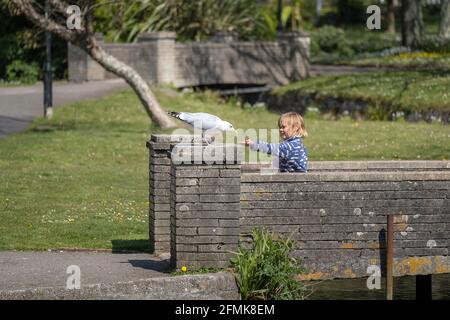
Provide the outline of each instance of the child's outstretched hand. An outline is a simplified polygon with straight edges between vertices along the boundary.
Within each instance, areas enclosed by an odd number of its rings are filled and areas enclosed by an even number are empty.
[[[253,144],[253,143],[252,139],[251,141],[249,137],[245,137],[245,140],[242,142],[240,143],[246,146],[251,146],[249,145]]]

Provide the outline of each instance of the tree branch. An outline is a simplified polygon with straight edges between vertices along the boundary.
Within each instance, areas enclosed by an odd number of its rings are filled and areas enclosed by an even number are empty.
[[[51,5],[58,11],[66,17],[67,17],[71,16],[67,13],[67,8],[71,5],[67,4],[64,0],[48,0]]]
[[[30,2],[30,0],[12,0],[12,2],[16,7],[22,15],[24,15],[35,24],[35,25],[44,30],[53,33],[67,41],[74,43],[78,41],[78,37],[77,33],[84,32],[84,28],[81,28],[81,30],[71,31],[65,26],[61,26],[51,19],[46,19],[43,15],[38,13]],[[59,0],[52,0],[57,1]]]

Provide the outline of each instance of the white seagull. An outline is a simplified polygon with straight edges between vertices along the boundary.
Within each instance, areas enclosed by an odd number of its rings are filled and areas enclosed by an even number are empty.
[[[217,116],[206,113],[198,113],[176,112],[168,112],[168,114],[172,116],[189,124],[196,129],[202,130],[202,136],[204,139],[204,132],[208,130],[230,131],[236,132],[232,124],[219,118]]]

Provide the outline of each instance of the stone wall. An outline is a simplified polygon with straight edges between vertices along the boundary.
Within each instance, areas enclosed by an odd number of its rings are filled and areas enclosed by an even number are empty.
[[[333,171],[312,170],[306,174],[276,174],[268,176],[257,173],[243,174],[241,180],[241,235],[250,234],[252,229],[264,226],[271,230],[287,236],[292,236],[297,246],[293,255],[301,260],[308,273],[304,278],[310,279],[361,277],[367,276],[368,265],[377,265],[384,271],[385,262],[386,230],[387,215],[394,214],[394,275],[433,273],[440,271],[450,272],[450,260],[448,255],[450,244],[450,179],[450,171],[444,167],[449,163],[441,162],[436,164],[435,170],[422,171],[417,167],[405,164],[405,168],[393,168],[390,163],[365,162],[372,167],[369,171],[356,171],[358,163],[350,170],[339,168],[340,163],[335,163]],[[348,166],[352,162],[343,162]]]
[[[152,135],[151,139],[146,143],[149,150],[149,200],[150,204],[149,211],[149,237],[151,250],[157,253],[170,252],[170,214],[171,192],[171,156],[170,151],[176,144],[189,142],[190,143],[199,142],[199,140],[189,136]]]
[[[176,87],[184,87],[200,85],[227,84],[237,84],[241,83],[263,85],[263,84],[282,85],[305,78],[309,74],[308,55],[308,45],[307,38],[298,41],[260,42],[215,43],[211,42],[201,43],[179,44],[176,47],[177,72],[175,82]]]
[[[173,267],[226,267],[230,257],[229,251],[235,251],[239,243],[246,244],[253,229],[264,227],[287,236],[292,236],[295,241],[294,256],[300,259],[308,271],[303,279],[317,279],[365,277],[368,265],[378,265],[384,272],[387,214],[395,214],[394,255],[394,275],[442,273],[450,272],[450,258],[448,254],[450,243],[450,161],[367,161],[311,162],[308,174],[294,174],[261,172],[261,165],[241,164],[242,157],[235,157],[232,164],[214,161],[207,163],[196,155],[198,150],[229,150],[222,145],[192,146],[193,137],[152,136],[150,146],[151,161],[155,161],[150,173],[150,235],[155,235],[152,241],[157,251],[170,251]],[[182,149],[183,161],[174,164],[172,156],[178,154]],[[165,238],[155,237],[162,232],[166,234]],[[176,144],[180,141],[190,144]]]
[[[172,165],[171,188],[171,212],[170,216],[171,234],[171,264],[178,269],[185,265],[189,268],[212,267],[226,268],[233,254],[227,251],[236,251],[238,247],[240,231],[239,215],[240,211],[240,180],[241,172],[239,156],[234,150],[235,146],[222,145],[214,148],[215,153],[223,146],[224,150],[222,154],[233,152],[233,159],[226,159],[220,156],[209,164],[201,162],[194,164],[190,161]],[[208,146],[195,146],[178,144],[172,151],[172,155],[179,153],[185,153],[195,154],[197,148],[198,154],[203,153]]]
[[[303,115],[310,106],[317,106],[320,113],[332,119],[336,119],[342,116],[350,115],[353,119],[370,119],[370,108],[374,105],[369,101],[365,101],[361,99],[345,98],[341,97],[327,96],[315,93],[304,93],[299,88],[281,93],[274,91],[269,91],[264,94],[261,99],[266,102],[268,109],[278,113],[293,111],[297,112]],[[404,110],[390,113],[387,111],[383,111],[387,120],[395,120],[401,117],[410,122],[423,121],[429,122],[438,120],[446,124],[450,124],[450,113],[447,109],[443,111],[439,110],[413,111]]]
[[[184,43],[176,43],[176,34],[172,32],[159,32],[157,33],[144,33],[138,36],[138,43],[128,44],[118,44],[104,43],[102,36],[97,36],[103,48],[109,53],[136,69],[144,79],[153,84],[172,84],[179,87],[219,84],[285,84],[305,78],[309,72],[309,37],[296,33],[281,34],[275,42],[245,42],[221,40],[217,38],[212,41]],[[106,71],[85,53],[76,47],[69,45],[68,50],[69,80],[78,82],[82,81],[101,80],[116,77]]]

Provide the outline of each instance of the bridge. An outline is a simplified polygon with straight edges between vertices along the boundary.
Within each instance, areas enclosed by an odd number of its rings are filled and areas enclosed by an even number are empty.
[[[218,34],[208,41],[180,43],[176,41],[176,34],[172,32],[153,32],[140,34],[136,43],[105,43],[101,34],[97,35],[97,39],[106,51],[134,68],[138,71],[143,78],[151,84],[171,84],[178,88],[215,85],[241,86],[282,85],[305,78],[309,72],[309,52],[310,40],[307,35],[300,33],[280,33],[275,41],[269,41],[245,42],[227,34]],[[110,79],[116,76],[105,70],[87,54],[79,48],[68,44],[68,75],[69,81],[77,82]]]
[[[196,140],[191,136],[153,135],[147,144],[150,152],[150,192],[149,231],[151,248],[156,252],[170,252],[173,266],[177,268],[226,267],[238,246],[249,242],[252,229],[265,227],[282,235],[292,236],[295,242],[294,256],[300,259],[307,272],[300,276],[305,280],[367,277],[369,266],[376,266],[385,276],[387,257],[387,215],[393,215],[393,276],[414,275],[427,275],[450,272],[450,161],[327,161],[311,162],[308,174],[271,172],[266,164],[244,164],[239,146],[222,144],[203,146],[191,143]],[[206,152],[220,156],[207,163],[200,156]]]

